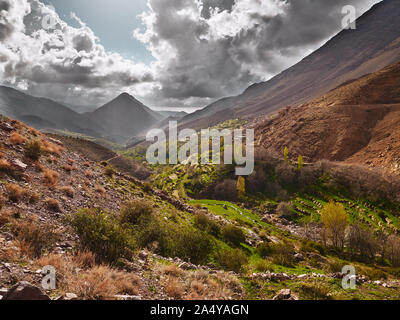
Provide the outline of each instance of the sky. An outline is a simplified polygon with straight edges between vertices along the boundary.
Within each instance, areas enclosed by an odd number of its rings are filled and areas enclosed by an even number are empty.
[[[192,111],[205,106],[223,97],[240,94],[251,84],[266,80],[294,64],[319,47],[342,28],[343,6],[351,4],[356,7],[358,17],[379,0],[153,0],[0,0],[0,84],[14,87],[29,94],[50,98],[71,106],[82,106],[82,110],[97,108],[123,92],[128,92],[152,108]]]

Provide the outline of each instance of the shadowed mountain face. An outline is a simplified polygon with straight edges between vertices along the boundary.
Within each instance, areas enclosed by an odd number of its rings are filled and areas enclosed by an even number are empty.
[[[150,109],[130,95],[126,93],[119,96],[115,99],[91,113],[87,113],[84,115],[96,122],[100,126],[104,128],[104,136],[120,142],[124,142],[130,138],[145,133],[145,131],[163,119],[164,117],[158,113]]]
[[[32,97],[14,89],[0,86],[0,113],[5,116],[20,120],[38,129],[49,129],[66,130],[93,136],[101,136],[103,128],[89,119],[54,101],[48,99]]]
[[[298,155],[304,156],[308,162],[324,159],[348,162],[387,168],[398,171],[400,167],[400,63],[397,63],[382,70],[343,85],[329,92],[325,95],[307,104],[297,107],[283,109],[277,116],[258,125],[256,132],[259,145],[266,149],[282,153],[285,146],[289,148],[292,158],[296,159]]]
[[[344,30],[334,37],[319,49],[294,66],[268,81],[251,86],[241,95],[220,100],[200,111],[185,117],[183,123],[185,127],[204,127],[225,120],[235,118],[252,118],[270,113],[288,105],[299,105],[319,96],[345,82],[379,70],[400,60],[400,6],[398,0],[384,0],[357,20],[357,30]]]

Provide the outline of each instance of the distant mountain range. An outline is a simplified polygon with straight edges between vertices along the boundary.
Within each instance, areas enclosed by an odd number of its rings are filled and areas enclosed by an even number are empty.
[[[236,118],[253,119],[259,116],[268,114],[288,105],[299,105],[311,100],[331,90],[345,82],[379,70],[400,60],[400,9],[399,0],[385,0],[379,3],[357,20],[357,28],[353,30],[343,30],[320,48],[297,64],[268,81],[252,85],[239,96],[224,98],[208,106],[204,109],[187,116],[182,120],[185,127],[198,128],[210,126],[222,121]]]
[[[47,99],[34,97],[8,87],[0,86],[0,113],[5,116],[13,118],[24,122],[31,126],[41,130],[49,130],[68,131],[105,139],[115,142],[124,143],[136,136],[145,134],[147,129],[155,126],[167,118],[169,113],[165,112],[159,113],[152,110],[127,93],[122,94],[110,102],[92,112],[80,114],[57,102]],[[175,115],[178,119],[182,117],[182,113],[172,112],[171,115]]]

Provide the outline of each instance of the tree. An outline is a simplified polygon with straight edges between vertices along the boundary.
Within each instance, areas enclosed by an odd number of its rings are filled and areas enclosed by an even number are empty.
[[[321,220],[324,226],[326,232],[326,236],[330,239],[333,246],[341,251],[342,251],[344,247],[346,231],[348,224],[348,216],[344,207],[340,204],[339,204],[332,201],[322,209],[321,216]]]
[[[245,178],[239,175],[237,183],[237,189],[239,199],[244,197],[246,193],[246,189]]]
[[[298,161],[298,169],[301,170],[304,166],[304,160],[302,156],[300,155],[299,154]]]
[[[288,157],[289,151],[287,147],[285,147],[284,150],[284,162],[287,163],[288,163]]]

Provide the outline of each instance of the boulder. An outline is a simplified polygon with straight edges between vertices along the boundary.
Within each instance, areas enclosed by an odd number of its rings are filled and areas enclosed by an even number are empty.
[[[282,290],[278,292],[278,294],[272,299],[275,300],[298,300],[298,297],[292,293],[290,289],[282,289]]]
[[[43,293],[41,289],[33,285],[28,282],[22,281],[17,284],[9,290],[5,296],[3,296],[3,300],[50,300],[50,299],[47,295]]]

